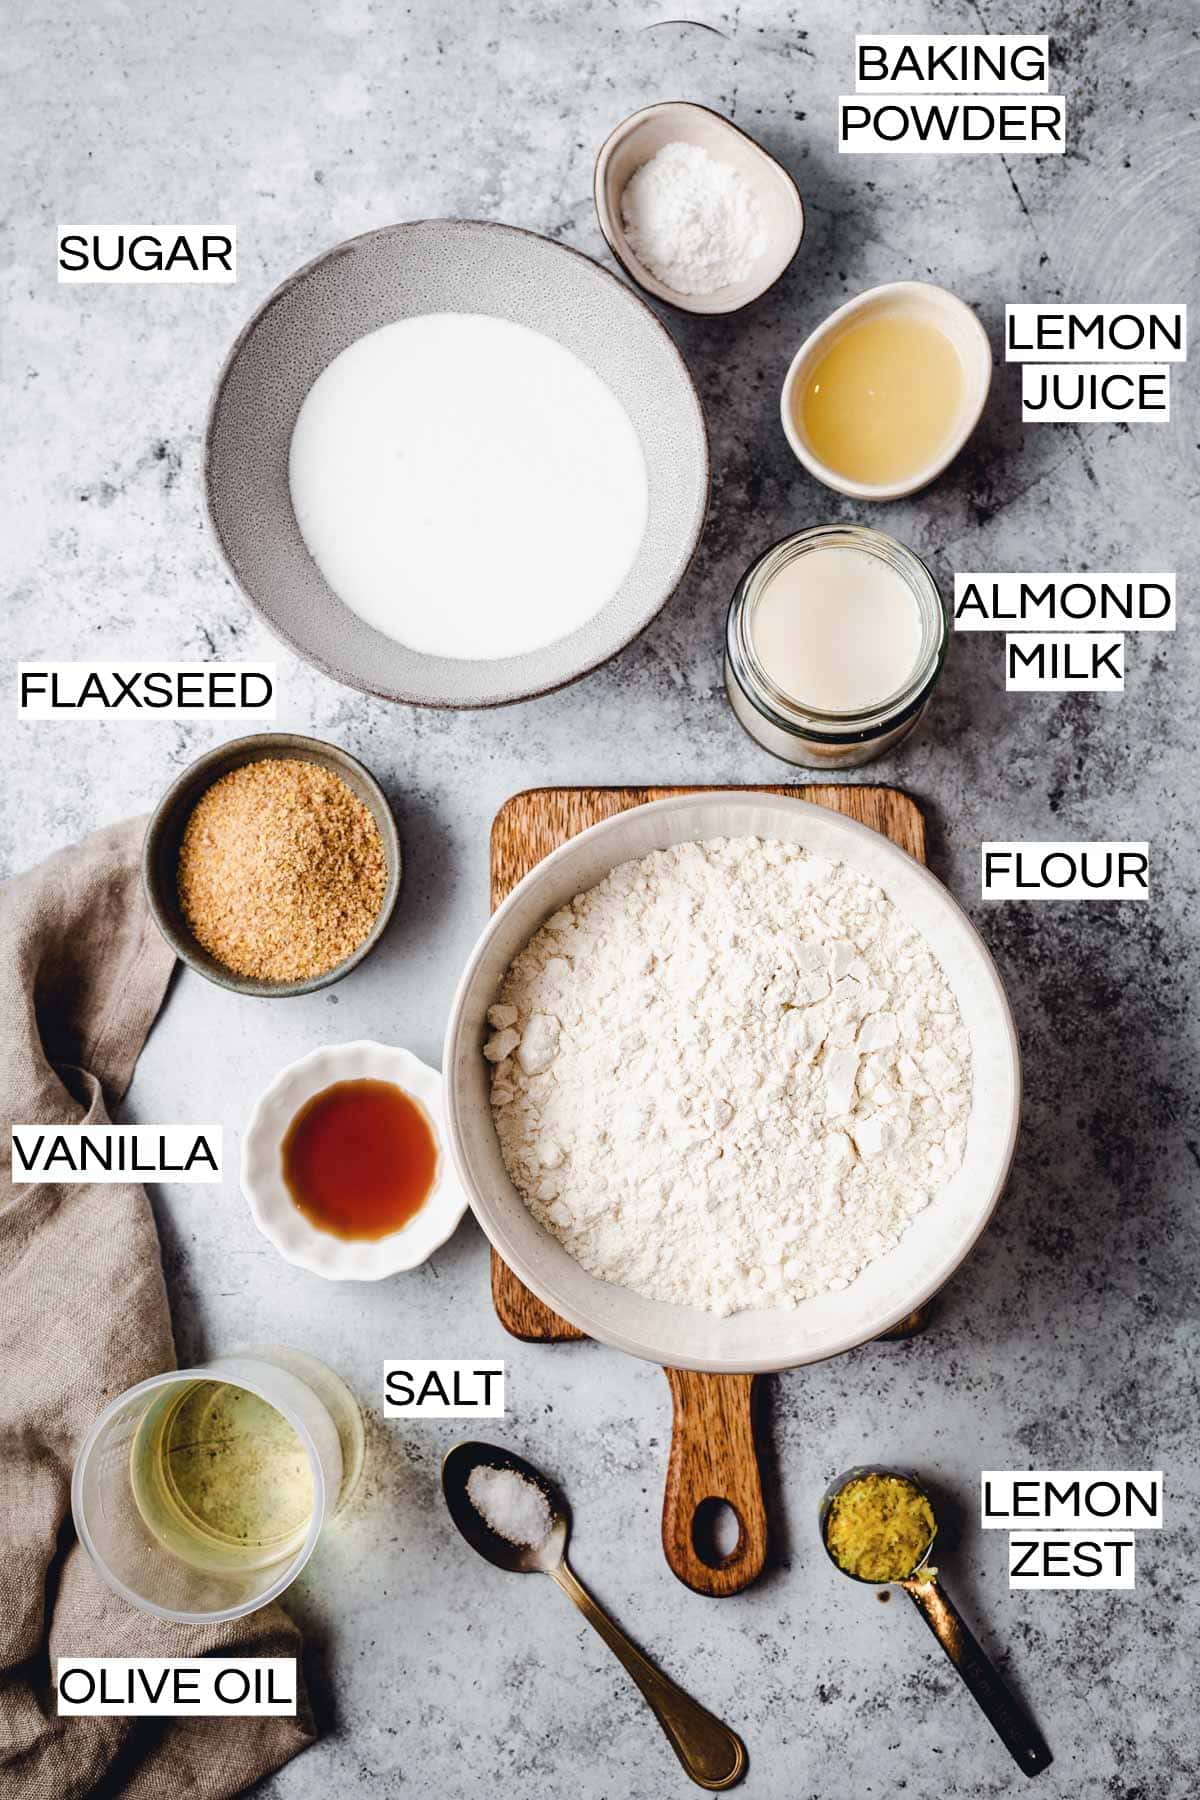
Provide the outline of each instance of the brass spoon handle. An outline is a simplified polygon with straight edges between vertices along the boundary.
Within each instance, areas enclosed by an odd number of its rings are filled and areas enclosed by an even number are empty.
[[[746,1766],[746,1751],[740,1739],[729,1728],[691,1698],[653,1666],[613,1622],[563,1561],[547,1571],[600,1635],[636,1683],[661,1726],[686,1773],[699,1786],[714,1791],[727,1789],[739,1780]]]
[[[978,1643],[934,1575],[923,1580],[913,1579],[902,1584],[1001,1740],[1027,1776],[1035,1775],[1050,1765],[1053,1757],[1041,1734]]]

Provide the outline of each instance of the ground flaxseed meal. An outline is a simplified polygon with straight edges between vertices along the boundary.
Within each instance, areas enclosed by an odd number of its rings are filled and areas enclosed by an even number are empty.
[[[181,843],[177,881],[179,902],[187,925],[203,948],[237,976],[284,983],[315,979],[346,959],[366,939],[378,916],[386,887],[387,863],[379,830],[371,813],[340,777],[322,766],[297,759],[269,758],[231,770],[204,793],[189,817]]]

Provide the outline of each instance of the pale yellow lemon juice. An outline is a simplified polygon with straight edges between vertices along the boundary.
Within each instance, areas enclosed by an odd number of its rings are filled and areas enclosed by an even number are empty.
[[[908,479],[933,463],[953,434],[961,418],[966,388],[964,369],[954,344],[941,329],[916,315],[899,310],[869,315],[840,332],[795,390],[792,403],[797,427],[816,458],[841,478],[871,486],[884,486]]]

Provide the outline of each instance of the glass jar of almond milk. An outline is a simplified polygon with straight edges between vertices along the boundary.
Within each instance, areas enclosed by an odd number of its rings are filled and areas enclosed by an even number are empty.
[[[928,702],[946,656],[947,624],[939,591],[926,565],[902,544],[883,533],[858,525],[814,527],[781,540],[753,563],[738,583],[727,615],[725,687],[737,718],[759,744],[785,761],[815,769],[866,764],[898,743],[915,725]]]

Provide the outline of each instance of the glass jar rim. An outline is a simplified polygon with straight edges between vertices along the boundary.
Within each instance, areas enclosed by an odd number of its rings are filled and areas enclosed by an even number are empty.
[[[728,658],[734,676],[753,705],[784,730],[835,743],[866,737],[900,723],[923,704],[941,669],[949,639],[941,593],[927,564],[899,540],[865,525],[849,524],[810,527],[779,539],[748,566],[737,583],[729,608],[726,637]],[[922,645],[911,674],[897,690],[868,707],[842,711],[816,707],[781,689],[759,660],[751,629],[754,610],[779,571],[801,556],[819,548],[851,548],[884,562],[905,580],[917,604],[922,626]]]

